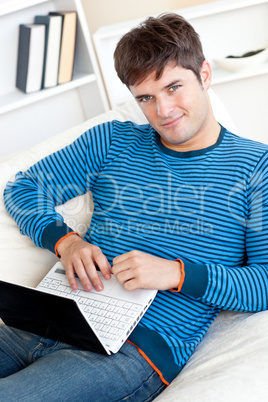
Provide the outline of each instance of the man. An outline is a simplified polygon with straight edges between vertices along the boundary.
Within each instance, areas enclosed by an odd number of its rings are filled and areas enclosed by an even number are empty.
[[[71,400],[117,401],[122,400],[153,400],[181,370],[221,309],[244,311],[258,311],[268,309],[267,280],[267,236],[268,146],[238,137],[229,132],[215,120],[207,92],[211,82],[211,69],[204,57],[198,35],[184,19],[174,14],[168,14],[155,18],[150,18],[122,38],[115,51],[115,66],[120,79],[128,86],[150,124],[139,126],[131,122],[108,122],[86,132],[71,145],[37,163],[26,172],[18,174],[14,183],[9,183],[5,191],[5,205],[19,225],[23,234],[30,236],[37,245],[56,253],[65,267],[68,279],[73,289],[77,289],[76,273],[88,292],[94,287],[101,292],[103,287],[96,269],[97,265],[108,281],[112,272],[126,289],[149,288],[159,289],[154,302],[118,353],[109,357],[82,350],[44,338],[2,326],[0,397],[10,392],[12,396],[48,398]],[[64,224],[61,216],[56,213],[53,207],[87,191],[92,190],[95,208],[90,228],[83,240]]]

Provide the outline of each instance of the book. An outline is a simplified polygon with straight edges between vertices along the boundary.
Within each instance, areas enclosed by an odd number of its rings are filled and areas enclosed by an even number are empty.
[[[40,90],[42,85],[43,67],[44,56],[45,40],[45,25],[27,24],[21,24],[19,27],[19,36],[18,55],[17,64],[16,87],[26,93],[34,92]]]
[[[72,80],[74,64],[75,46],[76,38],[77,16],[77,12],[73,11],[61,12],[52,12],[48,15],[60,15],[62,19],[62,30],[61,45],[59,67],[58,80],[58,84],[66,83]]]
[[[45,41],[45,45],[44,62],[43,71],[42,88],[47,88],[52,87],[57,85],[58,81],[59,58],[60,54],[61,38],[62,24],[62,20],[61,16],[43,15],[37,15],[34,20],[35,24],[44,24],[46,28]]]

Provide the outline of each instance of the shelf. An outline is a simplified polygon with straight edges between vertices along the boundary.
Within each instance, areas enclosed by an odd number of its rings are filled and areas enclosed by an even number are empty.
[[[21,10],[25,8],[37,5],[43,3],[47,2],[48,0],[5,0],[0,2],[0,16],[1,16],[14,12]]]
[[[243,70],[235,72],[231,72],[218,68],[213,68],[212,71],[212,85],[214,85],[221,84],[248,78],[260,76],[266,74],[268,74],[268,61],[266,62],[253,68]]]
[[[178,10],[180,14],[189,20],[194,20],[192,19],[207,17],[222,13],[229,12],[242,9],[248,7],[261,5],[267,3],[267,0],[218,0],[220,1],[215,1],[202,4],[196,6],[188,7],[187,8]]]
[[[220,0],[206,3],[195,6],[183,8],[179,10],[175,10],[174,12],[177,12],[185,18],[189,20],[206,17],[230,11],[238,10],[242,8],[259,5],[266,4],[267,0]],[[113,38],[113,37],[117,39],[144,20],[146,18],[139,18],[128,21],[125,21],[120,23],[103,26],[97,30],[97,31],[93,36],[95,42],[101,41]]]
[[[5,132],[5,141],[1,142],[0,156],[21,149],[80,123],[105,111],[108,107],[107,97],[104,88],[83,9],[80,0],[0,0],[0,46],[2,57],[0,65],[0,75],[5,78],[1,81],[0,92],[0,122],[2,134],[2,140]],[[52,11],[60,11],[58,10],[77,11],[77,30],[73,78],[70,82],[29,94],[23,92],[16,88],[16,78],[19,29],[20,24],[33,23],[35,15],[45,15]]]
[[[33,103],[65,92],[79,87],[96,81],[96,77],[95,74],[76,74],[72,81],[65,84],[60,85],[50,88],[41,90],[37,92],[29,94],[26,94],[21,91],[17,90],[13,92],[0,97],[0,115],[25,106],[29,105]]]
[[[268,41],[268,27],[267,23],[268,15],[268,0],[218,0],[174,11],[188,20],[194,27],[199,34],[202,42],[205,56],[211,64],[213,73],[213,80],[212,85],[237,81],[242,79],[260,76],[268,73],[268,62],[258,66],[253,69],[249,69],[238,72],[231,72],[220,69],[214,64],[213,59],[224,57],[223,55],[232,54],[240,54],[245,48],[245,52],[249,49],[254,48],[258,42]],[[131,96],[128,91],[119,80],[113,66],[113,53],[117,43],[122,36],[128,31],[142,22],[145,18],[141,18],[113,25],[101,27],[93,36],[94,41],[109,99],[112,107],[116,107]],[[254,25],[253,29],[248,28]]]

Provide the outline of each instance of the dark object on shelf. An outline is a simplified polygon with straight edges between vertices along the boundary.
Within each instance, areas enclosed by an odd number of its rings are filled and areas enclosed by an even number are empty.
[[[45,25],[27,24],[21,24],[19,27],[19,36],[18,55],[17,64],[16,87],[26,93],[36,92],[41,89],[43,70],[44,51],[45,41]]]
[[[263,51],[264,49],[265,51],[264,47],[263,49],[256,50],[254,51],[250,51],[240,56],[235,56],[231,55],[225,57],[227,58],[243,58],[252,56],[257,54]]]

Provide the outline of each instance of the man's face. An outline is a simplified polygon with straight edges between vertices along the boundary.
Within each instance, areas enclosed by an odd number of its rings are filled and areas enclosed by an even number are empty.
[[[214,121],[207,93],[210,83],[211,71],[208,63],[204,61],[201,71],[202,84],[201,85],[194,73],[190,70],[171,64],[166,66],[160,79],[156,80],[154,72],[147,76],[145,80],[139,84],[131,86],[130,89],[136,99],[147,119],[152,126],[159,134],[162,142],[166,147],[179,151],[185,151],[204,148],[209,145],[206,140],[209,136],[210,123]]]

